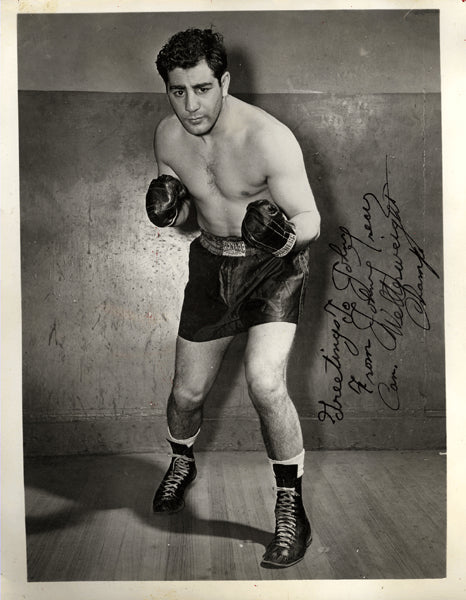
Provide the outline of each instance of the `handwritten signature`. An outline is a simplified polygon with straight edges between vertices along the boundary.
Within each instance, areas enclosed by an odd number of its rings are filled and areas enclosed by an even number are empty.
[[[330,317],[332,347],[330,351],[321,349],[325,372],[332,377],[331,397],[328,401],[320,400],[319,421],[329,419],[333,424],[344,419],[344,399],[346,389],[357,395],[374,395],[389,409],[395,411],[401,407],[398,372],[399,366],[388,361],[389,367],[386,375],[379,377],[374,366],[373,355],[376,348],[391,355],[398,347],[407,327],[412,326],[428,332],[430,324],[424,293],[426,271],[439,279],[438,273],[427,259],[424,250],[409,232],[402,218],[400,207],[390,193],[388,170],[388,156],[385,162],[385,179],[380,197],[371,192],[364,194],[362,200],[362,233],[350,231],[347,227],[339,226],[339,241],[328,245],[337,258],[332,267],[331,277],[334,289],[339,297],[329,298],[323,308]],[[355,362],[352,357],[360,357],[362,371],[346,373],[344,366]],[[344,353],[350,360],[342,360]]]

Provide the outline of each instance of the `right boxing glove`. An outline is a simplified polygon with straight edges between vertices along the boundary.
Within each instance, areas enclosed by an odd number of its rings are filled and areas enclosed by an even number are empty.
[[[146,194],[146,211],[151,222],[158,227],[163,227],[172,226],[176,220],[184,199],[187,197],[188,191],[181,181],[167,174],[162,174],[157,179],[153,179]]]

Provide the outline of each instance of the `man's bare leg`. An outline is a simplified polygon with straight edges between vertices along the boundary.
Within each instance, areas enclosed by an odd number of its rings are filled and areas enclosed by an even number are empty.
[[[268,455],[272,462],[277,486],[277,500],[275,510],[276,522],[275,535],[265,552],[261,565],[270,568],[283,568],[295,564],[303,558],[307,547],[311,542],[311,530],[302,501],[302,478],[304,463],[304,454],[302,432],[297,412],[287,390],[286,381],[286,367],[296,328],[295,324],[285,323],[269,323],[250,328],[245,357],[246,376],[250,396],[259,416],[264,441]]]
[[[182,439],[192,437],[199,429],[202,422],[202,412],[205,399],[216,377],[226,350],[233,338],[228,337],[206,342],[193,342],[177,337],[174,385],[167,405],[167,418],[169,430],[173,437]]]
[[[194,459],[193,446],[202,422],[203,403],[216,377],[226,350],[233,337],[197,343],[178,337],[177,341],[174,385],[167,404],[167,419],[169,431],[169,440],[173,453],[170,466],[155,495],[153,502],[153,512],[173,513],[184,508],[184,490],[195,478],[197,473]]]
[[[249,392],[254,405],[259,415],[263,437],[267,452],[270,459],[285,460],[300,453],[304,447],[298,414],[288,392],[286,384],[286,368],[296,329],[296,324],[279,322],[259,325],[250,329],[245,355],[245,366]]]

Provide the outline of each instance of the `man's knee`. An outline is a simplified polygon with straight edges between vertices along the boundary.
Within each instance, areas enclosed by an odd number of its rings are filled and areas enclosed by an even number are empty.
[[[250,362],[245,365],[246,380],[250,397],[257,409],[266,409],[287,395],[286,384],[284,374],[280,369],[276,369],[256,362]]]
[[[175,380],[172,391],[172,395],[176,406],[179,411],[187,412],[198,409],[203,405],[207,392],[203,385],[189,384]]]

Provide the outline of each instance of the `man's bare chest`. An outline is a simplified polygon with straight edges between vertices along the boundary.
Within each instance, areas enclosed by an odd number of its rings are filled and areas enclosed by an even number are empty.
[[[200,149],[196,147],[187,147],[177,156],[175,171],[195,197],[202,199],[214,196],[220,196],[230,200],[249,198],[254,196],[266,188],[266,179],[263,173],[259,160],[246,150],[224,147],[220,148]]]

